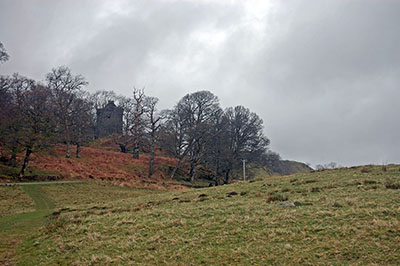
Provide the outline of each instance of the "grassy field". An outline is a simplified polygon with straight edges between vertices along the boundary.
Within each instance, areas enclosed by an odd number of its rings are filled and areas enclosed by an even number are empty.
[[[2,231],[2,239],[11,238],[20,239],[14,244],[7,245],[0,250],[10,263],[18,263],[22,265],[59,264],[65,265],[150,264],[165,264],[176,265],[199,264],[359,264],[398,265],[400,260],[400,166],[391,165],[384,171],[383,167],[371,166],[333,170],[282,177],[275,177],[223,186],[172,192],[130,189],[94,183],[45,186],[25,190],[35,201],[36,214],[42,212],[40,223],[33,226],[30,234],[20,236],[14,226]],[[296,206],[292,207],[279,206],[287,199]],[[19,221],[15,216],[0,217],[0,225],[10,217]],[[41,199],[51,203],[43,207]]]
[[[158,190],[142,189],[123,187],[113,186],[107,183],[97,182],[85,182],[87,183],[71,184],[66,184],[59,186],[42,186],[41,189],[54,203],[56,207],[63,208],[69,207],[73,208],[82,205],[102,205],[117,200],[121,200],[139,197],[140,196],[157,194],[163,192]]]
[[[24,191],[21,187],[17,186],[11,187],[0,187],[0,217],[7,216],[14,214],[30,212],[34,211],[34,202]]]

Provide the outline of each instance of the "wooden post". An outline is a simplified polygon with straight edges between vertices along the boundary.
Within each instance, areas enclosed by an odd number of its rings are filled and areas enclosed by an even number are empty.
[[[246,165],[246,159],[242,159],[243,167],[243,180],[246,181],[246,167],[245,169]]]

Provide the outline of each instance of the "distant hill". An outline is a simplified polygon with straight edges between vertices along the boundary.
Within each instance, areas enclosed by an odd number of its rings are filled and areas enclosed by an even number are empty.
[[[309,173],[314,170],[306,164],[301,162],[294,161],[288,160],[275,160],[271,166],[266,165],[262,166],[255,164],[250,163],[246,165],[246,175],[249,179],[258,178],[262,178],[280,175],[282,176],[295,174],[302,173]],[[243,176],[242,168],[238,168],[232,171],[232,175],[233,179],[242,180]]]
[[[287,160],[281,160],[275,164],[273,171],[278,173],[282,175],[287,175],[299,173],[307,173],[312,171],[313,169],[307,165],[307,164],[295,161]]]

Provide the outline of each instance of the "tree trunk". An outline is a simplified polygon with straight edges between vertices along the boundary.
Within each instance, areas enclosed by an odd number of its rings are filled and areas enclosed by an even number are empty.
[[[191,147],[191,145],[189,145],[185,150],[181,156],[180,157],[178,162],[173,170],[171,174],[171,179],[173,179],[175,174],[177,170],[180,166],[183,160],[189,151]]]
[[[13,144],[12,148],[12,152],[10,160],[10,164],[12,167],[16,167],[17,165],[16,161],[17,149],[17,145],[15,144]]]
[[[23,165],[19,174],[19,177],[22,178],[24,177],[24,174],[28,166],[29,162],[29,158],[32,152],[32,148],[30,147],[26,147],[26,151],[23,163]]]
[[[150,160],[149,163],[149,178],[151,178],[153,174],[154,162],[155,153],[154,150],[154,141],[152,141],[151,146]]]
[[[139,159],[139,145],[141,135],[139,132],[139,126],[140,128],[139,119],[140,116],[139,111],[139,106],[138,104],[136,108],[135,121],[134,139],[133,157],[133,158],[138,159]]]
[[[70,141],[67,141],[66,146],[67,144],[66,149],[66,158],[71,158],[71,149],[70,145],[71,147]]]
[[[81,146],[80,142],[77,143],[76,156],[77,158],[81,158]]]
[[[126,147],[126,145],[124,144],[119,144],[120,150],[120,152],[125,153],[127,152]]]
[[[220,171],[219,163],[217,163],[216,170],[215,185],[216,186],[218,185],[218,181],[221,175],[221,169]]]
[[[229,177],[230,169],[226,171],[225,175],[224,184],[228,184],[229,180]]]
[[[190,177],[190,181],[193,183],[195,180],[194,181],[195,177],[195,166],[196,166],[194,162],[192,161],[191,160],[190,167],[190,171],[189,175]]]
[[[134,144],[133,153],[133,158],[135,159],[139,159],[139,144],[137,143]]]
[[[66,142],[66,158],[71,158],[71,137],[68,124],[68,120],[65,116],[64,121],[65,130],[64,134],[66,135],[64,135]]]
[[[173,179],[175,175],[177,170],[181,165],[183,158],[180,158],[178,162],[174,168],[172,172],[170,177],[172,178],[170,179]]]

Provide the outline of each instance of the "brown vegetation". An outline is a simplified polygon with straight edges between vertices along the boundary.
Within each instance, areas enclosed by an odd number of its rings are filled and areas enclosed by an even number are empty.
[[[153,184],[159,183],[168,177],[167,171],[177,163],[175,159],[168,157],[160,156],[156,156],[155,160],[158,166],[151,180],[147,178],[149,155],[141,155],[140,159],[135,159],[129,154],[107,150],[101,148],[87,147],[82,147],[82,159],[70,159],[63,156],[66,148],[65,145],[56,145],[55,150],[56,156],[52,156],[47,154],[42,153],[34,154],[32,160],[32,165],[35,169],[47,171],[51,171],[60,173],[64,179],[86,179],[105,180],[127,185],[139,182]]]

